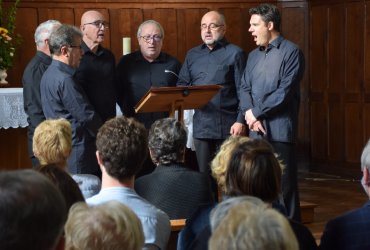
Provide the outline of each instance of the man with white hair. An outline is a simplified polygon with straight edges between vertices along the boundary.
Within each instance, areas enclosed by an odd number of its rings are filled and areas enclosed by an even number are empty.
[[[353,210],[333,219],[328,222],[322,235],[320,249],[327,249],[329,250],[334,249],[338,250],[343,249],[354,249],[361,250],[370,249],[370,239],[368,236],[370,233],[370,201],[367,201],[363,207]],[[363,150],[361,157],[362,185],[367,195],[370,199],[370,140],[369,140]]]
[[[50,34],[62,24],[58,21],[54,20],[49,20],[40,24],[36,29],[34,36],[37,51],[35,55],[27,65],[24,71],[22,80],[23,84],[24,110],[28,117],[27,119],[29,124],[28,129],[28,149],[32,164],[34,166],[38,165],[38,159],[33,155],[32,142],[34,131],[38,124],[45,120],[45,117],[41,106],[40,87],[41,77],[51,63],[52,60],[50,56],[49,43],[48,44]]]

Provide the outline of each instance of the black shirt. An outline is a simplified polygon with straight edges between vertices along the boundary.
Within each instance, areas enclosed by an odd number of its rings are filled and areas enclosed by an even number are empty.
[[[148,62],[142,55],[140,51],[137,51],[130,54],[123,56],[118,64],[117,69],[119,89],[119,98],[120,104],[123,114],[130,117],[134,117],[144,124],[148,129],[155,120],[162,118],[167,117],[168,113],[140,113],[136,114],[134,110],[135,106],[151,87],[162,87],[175,86],[177,81],[177,77],[169,73],[164,73],[165,69],[171,70],[177,74],[181,67],[180,62],[175,58],[163,52],[161,52],[157,59],[152,62]]]
[[[116,116],[116,103],[115,58],[113,54],[110,50],[106,49],[99,45],[96,54],[91,51],[83,41],[82,46],[84,53],[79,66],[75,74],[75,79],[83,88],[91,104],[104,122],[109,119]]]

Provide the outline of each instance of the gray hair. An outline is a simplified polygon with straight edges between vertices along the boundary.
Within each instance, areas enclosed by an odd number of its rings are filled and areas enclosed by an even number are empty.
[[[364,170],[365,166],[369,171],[370,169],[370,140],[369,140],[364,148],[362,152],[361,159],[361,170]]]
[[[53,54],[59,55],[61,47],[65,45],[73,45],[74,40],[77,36],[78,37],[82,38],[83,34],[82,33],[77,27],[70,25],[62,24],[60,27],[53,32],[52,33],[50,37],[49,42],[50,53]]]
[[[218,226],[224,217],[227,215],[231,208],[235,207],[238,205],[245,203],[250,203],[251,206],[266,206],[267,208],[267,204],[265,203],[260,199],[256,197],[252,196],[237,196],[239,197],[234,197],[228,198],[220,203],[214,208],[212,210],[210,214],[210,223],[211,231],[213,232]]]
[[[166,165],[180,161],[185,149],[186,144],[187,140],[187,136],[186,131],[182,123],[173,118],[165,118],[156,121],[152,125],[149,132],[148,144],[153,162],[161,164]]]
[[[43,46],[45,40],[49,38],[52,32],[56,30],[61,24],[59,21],[55,20],[49,20],[42,23],[36,28],[34,36],[35,42],[37,47],[39,48]]]
[[[163,39],[165,34],[164,35],[164,30],[160,23],[154,20],[147,20],[140,24],[140,25],[137,32],[137,38],[140,38],[143,26],[147,24],[152,24],[156,25],[159,29],[160,30],[162,39]]]

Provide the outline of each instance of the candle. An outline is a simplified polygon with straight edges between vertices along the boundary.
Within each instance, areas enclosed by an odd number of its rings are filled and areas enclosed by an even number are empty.
[[[129,37],[123,37],[123,55],[125,55],[131,53],[131,38]]]

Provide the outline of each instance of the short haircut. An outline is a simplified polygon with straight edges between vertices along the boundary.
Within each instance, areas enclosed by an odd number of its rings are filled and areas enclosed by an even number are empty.
[[[54,249],[63,232],[63,227],[67,217],[67,211],[65,202],[61,194],[53,184],[53,183],[44,176],[34,170],[26,169],[28,170],[4,171],[0,172],[0,249],[5,250],[23,249],[34,250],[47,250]]]
[[[158,163],[162,165],[167,165],[181,161],[184,154],[187,140],[187,136],[186,131],[184,125],[180,122],[173,118],[166,118],[155,121],[152,125],[149,132],[148,145],[151,152],[151,156],[154,163]]]
[[[51,165],[40,166],[35,169],[45,176],[50,180],[51,180],[61,193],[65,199],[67,210],[75,203],[78,202],[85,201],[85,200],[78,185],[70,175],[63,169],[56,165],[50,164]]]
[[[72,133],[71,124],[64,117],[59,119],[52,119],[46,120],[42,122],[36,127],[33,138],[33,150],[35,155],[39,160],[41,165],[52,164],[56,164],[62,167],[66,167],[68,158],[71,152],[72,144]]]
[[[281,16],[279,10],[275,5],[271,4],[260,4],[259,6],[249,9],[249,13],[250,15],[257,14],[255,15],[260,15],[262,19],[266,24],[269,22],[273,22],[274,26],[274,30],[280,32],[281,18]]]
[[[60,27],[51,33],[49,41],[49,46],[50,52],[51,54],[60,55],[62,46],[67,46],[65,45],[72,46],[75,41],[76,37],[82,38],[83,34],[82,33],[77,27],[70,25],[62,24]]]
[[[38,48],[43,46],[45,40],[50,38],[51,33],[61,25],[61,24],[59,21],[55,20],[49,20],[42,23],[36,28],[34,36],[35,41],[36,45]]]
[[[122,249],[135,250],[143,249],[144,244],[144,236],[142,226],[140,220],[130,208],[116,201],[109,201],[96,206],[89,207],[84,203],[76,203],[70,210],[67,222],[65,226],[65,250],[120,250]]]
[[[157,26],[160,31],[162,39],[163,39],[165,34],[164,35],[164,30],[160,23],[154,20],[147,20],[140,24],[140,26],[138,28],[137,34],[137,38],[140,38],[142,31],[143,26],[147,24],[152,24]]]
[[[241,249],[252,250],[270,249],[277,250],[297,250],[299,249],[296,237],[292,230],[288,221],[284,216],[274,209],[263,206],[257,206],[248,202],[244,202],[231,208],[227,214],[218,226],[212,233],[209,243],[209,250],[220,249],[237,250]]]
[[[361,170],[364,170],[365,166],[370,172],[370,139],[365,146],[362,152],[361,159]]]
[[[228,198],[220,203],[214,208],[211,211],[210,217],[210,221],[211,231],[214,231],[218,226],[226,215],[227,215],[231,208],[235,207],[243,203],[247,203],[251,205],[252,206],[267,206],[265,207],[269,206],[260,199],[256,197],[250,196],[238,196],[236,197],[232,197]]]
[[[281,188],[281,183],[282,171],[281,166],[273,151],[272,146],[266,141],[262,139],[250,139],[234,149],[230,158],[231,159],[227,168],[226,179],[226,194],[231,196],[248,195],[255,196],[263,200],[263,201],[271,203],[278,198]]]
[[[96,142],[98,152],[107,174],[119,180],[123,180],[128,179],[137,174],[139,170],[140,170],[147,155],[148,147],[148,143],[147,132],[143,124],[140,123],[133,118],[129,118],[122,116],[120,116],[107,121],[98,131]]]
[[[234,149],[238,146],[244,142],[249,140],[249,137],[241,136],[230,136],[229,138],[224,141],[220,148],[220,149],[214,158],[211,163],[211,167],[212,175],[216,180],[218,184],[222,191],[225,191],[225,178],[228,164],[229,164],[231,154]]]

